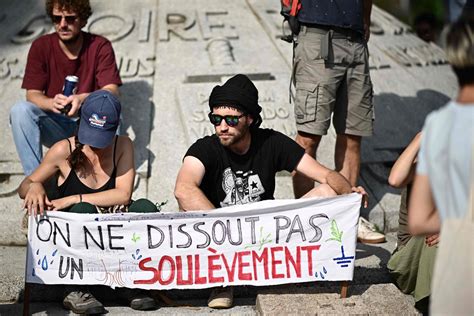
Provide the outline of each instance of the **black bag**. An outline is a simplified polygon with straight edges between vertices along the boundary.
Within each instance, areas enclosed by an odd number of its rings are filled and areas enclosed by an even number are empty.
[[[288,22],[292,34],[285,35],[284,33],[281,39],[287,42],[291,43],[294,41],[300,30],[300,25],[297,16],[298,13],[301,8],[300,0],[281,0],[281,9],[280,13],[284,18],[283,23]]]

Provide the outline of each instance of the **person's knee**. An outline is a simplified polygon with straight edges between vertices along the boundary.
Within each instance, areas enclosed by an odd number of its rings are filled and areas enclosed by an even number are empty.
[[[302,198],[319,197],[330,197],[337,196],[337,193],[327,184],[320,184],[310,191],[303,196]]]
[[[151,213],[158,212],[158,209],[156,205],[147,199],[143,198],[142,198],[133,202],[129,207],[129,212],[138,213]]]
[[[87,202],[80,202],[71,207],[70,211],[68,212],[75,213],[90,214],[97,213],[97,210],[95,206],[94,205]]]
[[[10,113],[10,122],[12,126],[17,124],[20,122],[25,121],[25,119],[34,116],[35,111],[37,107],[33,104],[29,102],[25,101],[22,101],[18,102],[11,108]]]

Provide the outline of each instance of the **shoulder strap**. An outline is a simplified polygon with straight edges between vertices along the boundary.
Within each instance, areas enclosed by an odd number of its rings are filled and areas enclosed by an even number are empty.
[[[67,140],[69,145],[70,153],[72,153],[72,146],[70,141],[69,138],[66,138],[66,140]]]
[[[117,135],[115,136],[114,149],[113,154],[113,158],[114,170],[116,166],[116,162],[115,158],[116,154],[117,141],[119,136]]]

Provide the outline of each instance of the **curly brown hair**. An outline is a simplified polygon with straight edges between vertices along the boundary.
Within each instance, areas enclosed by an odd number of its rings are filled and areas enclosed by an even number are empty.
[[[53,15],[53,8],[57,5],[60,9],[68,11],[72,11],[76,13],[81,20],[86,21],[91,16],[92,12],[89,0],[46,0],[46,11],[51,19]]]

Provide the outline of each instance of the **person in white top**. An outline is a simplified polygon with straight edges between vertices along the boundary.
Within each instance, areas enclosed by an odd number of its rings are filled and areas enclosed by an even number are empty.
[[[431,292],[430,315],[474,315],[473,288],[473,272],[472,231],[472,214],[473,206],[470,197],[474,190],[472,186],[473,181],[474,123],[474,15],[453,24],[448,34],[446,51],[448,60],[451,64],[459,82],[460,88],[457,98],[427,117],[423,131],[421,146],[418,158],[418,164],[408,210],[410,232],[415,235],[432,234],[440,231],[440,248],[437,253]]]

